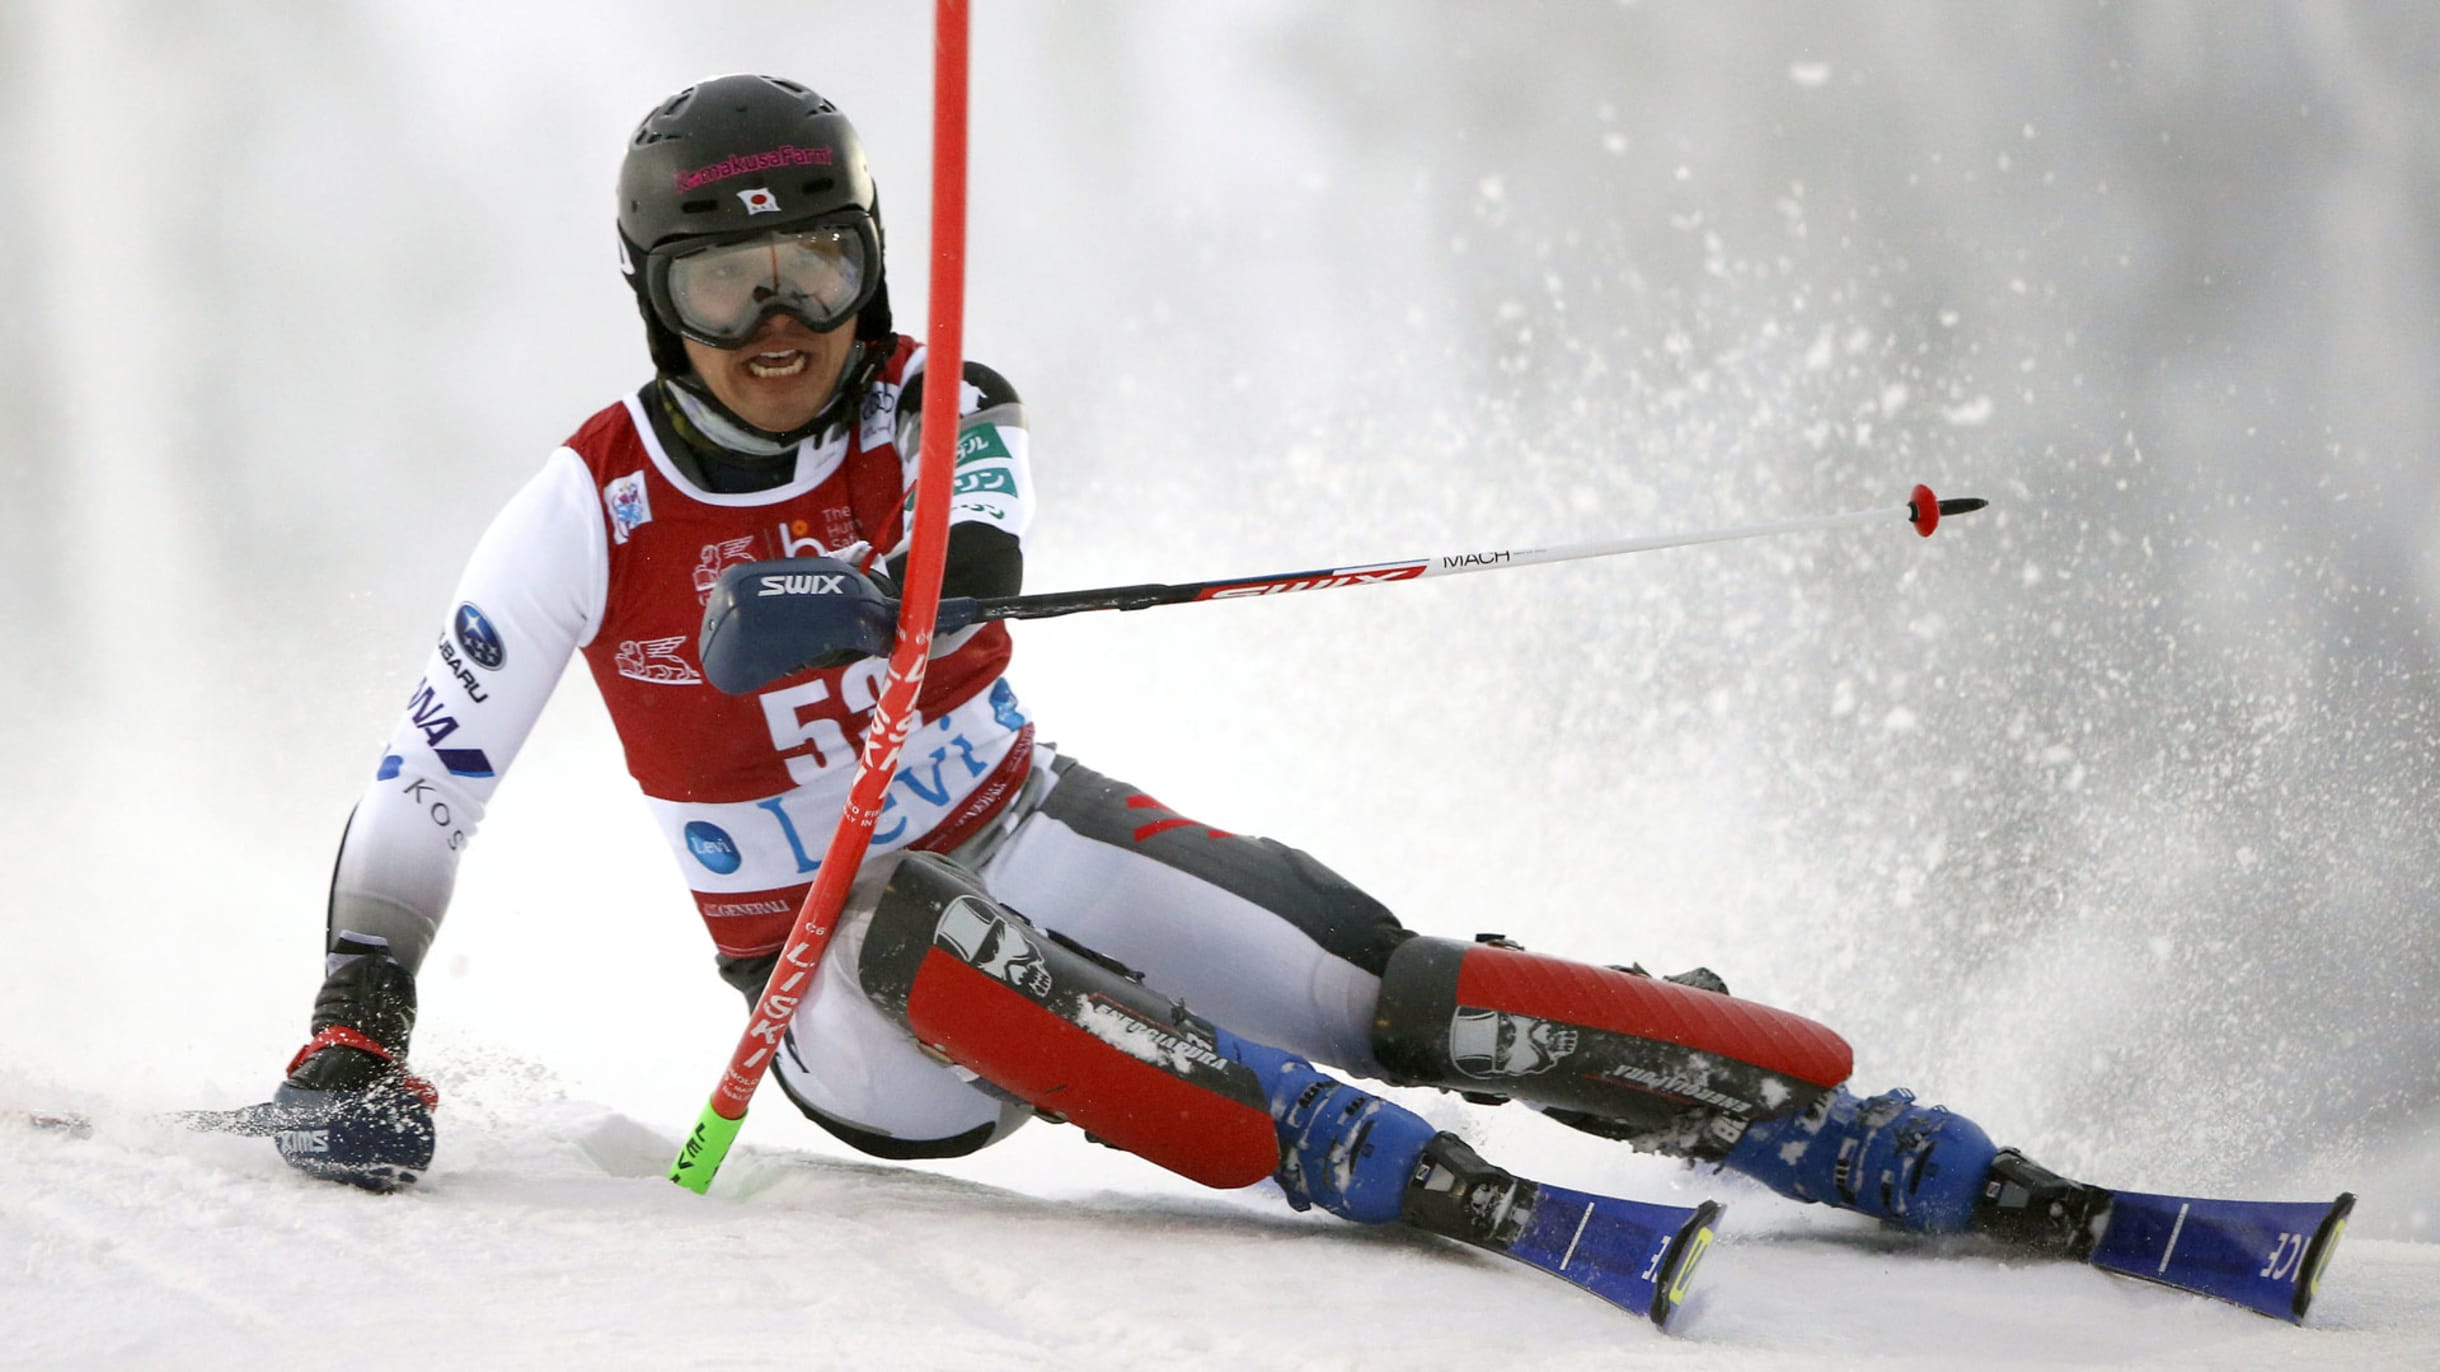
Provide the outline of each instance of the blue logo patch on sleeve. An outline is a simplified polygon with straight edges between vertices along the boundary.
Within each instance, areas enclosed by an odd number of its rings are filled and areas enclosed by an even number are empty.
[[[454,619],[454,637],[471,661],[488,670],[498,670],[504,662],[505,650],[501,637],[478,607],[469,602],[459,606]]]
[[[384,781],[393,779],[399,775],[404,761],[398,754],[388,754],[383,757],[377,770],[376,781]]]
[[[478,749],[435,749],[435,754],[452,775],[474,778],[489,778],[496,775],[485,753]]]
[[[688,849],[701,864],[716,874],[727,875],[734,873],[742,866],[742,854],[730,836],[716,825],[703,821],[691,821],[685,827],[683,833]]]

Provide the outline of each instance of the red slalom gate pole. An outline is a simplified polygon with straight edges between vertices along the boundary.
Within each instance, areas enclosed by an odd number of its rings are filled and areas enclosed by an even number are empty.
[[[969,18],[967,0],[936,0],[934,163],[927,373],[935,380],[925,390],[913,529],[894,650],[846,804],[790,937],[715,1091],[667,1175],[698,1194],[709,1188],[833,935],[844,901],[868,846],[912,723],[933,637],[943,571],[953,455],[959,428],[966,201]]]

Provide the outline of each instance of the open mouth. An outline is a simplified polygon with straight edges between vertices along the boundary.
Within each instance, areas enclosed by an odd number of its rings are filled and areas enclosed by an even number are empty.
[[[760,379],[778,379],[796,376],[803,372],[809,360],[808,355],[799,349],[773,352],[759,352],[748,358],[745,365],[750,374]]]

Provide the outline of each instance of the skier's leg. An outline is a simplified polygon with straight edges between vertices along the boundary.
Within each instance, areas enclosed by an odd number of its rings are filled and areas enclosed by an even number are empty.
[[[1368,1031],[1380,966],[1405,932],[1379,903],[1305,855],[1269,840],[1220,834],[1167,811],[1140,792],[1060,758],[1048,799],[989,856],[984,883],[997,894],[1005,881],[1035,922],[1143,968],[1153,989],[1184,999],[1255,1040],[1373,1074]],[[961,1065],[946,1064],[909,1039],[900,1021],[869,1003],[854,982],[867,925],[892,860],[870,863],[850,894],[832,947],[773,1067],[782,1089],[809,1118],[858,1149],[890,1158],[934,1158],[969,1153],[1005,1136],[1034,1111]],[[722,974],[750,1003],[758,998],[775,959],[723,961]]]
[[[1064,934],[1143,973],[1147,985],[1248,1037],[1360,1075],[1379,1076],[1369,1040],[1381,969],[1408,933],[1382,904],[1314,858],[1271,839],[1228,833],[1184,817],[1126,783],[1061,757],[1048,795],[978,871],[991,894],[1039,926]]]
[[[1496,946],[1417,937],[1402,945],[1387,962],[1376,1019],[1376,1052],[1395,1080],[1524,1101],[1572,1125],[1651,1149],[1721,1163],[1791,1197],[1857,1211],[1921,1233],[1981,1232],[2072,1252],[2100,1192],[2064,1181],[1993,1143],[1974,1122],[1898,1089],[1863,1100],[1844,1089],[1853,1056],[1836,1033],[1801,1017],[1697,987]]]
[[[889,871],[886,863],[875,863],[860,874],[846,901],[833,942],[775,1055],[772,1074],[788,1098],[812,1121],[861,1152],[897,1161],[967,1155],[1004,1137],[1032,1116],[1031,1108],[976,1082],[973,1075],[928,1054],[863,994],[856,970],[872,913]],[[751,1002],[759,997],[774,959],[767,958],[722,969]]]
[[[1296,1054],[1240,1038],[1147,987],[1122,966],[1043,929],[989,898],[978,878],[949,859],[918,853],[899,860],[872,920],[859,964],[866,992],[927,1049],[1091,1135],[1207,1185],[1237,1188],[1274,1174],[1291,1202],[1373,1225],[1397,1221],[1519,1260],[1666,1326],[1710,1240],[1717,1206],[1672,1207],[1590,1195],[1524,1180],[1484,1162],[1453,1134],[1439,1133],[1412,1111],[1327,1075]]]
[[[1464,1147],[1403,1107],[1330,1077],[1296,1054],[1241,1038],[1146,985],[1121,965],[1038,927],[990,897],[976,877],[942,857],[911,853],[894,865],[858,960],[866,994],[929,1051],[1101,1140],[1207,1185],[1238,1188],[1276,1175],[1292,1203],[1372,1224],[1399,1219],[1428,1151]]]
[[[1663,979],[1526,952],[1511,945],[1416,937],[1399,946],[1386,963],[1372,1024],[1375,1052],[1392,1081],[1456,1089],[1478,1097],[1523,1100],[1571,1124],[1652,1149],[1703,1156],[1726,1151],[1743,1123],[1798,1113],[1849,1076],[1853,1054],[1841,1037],[1819,1024],[1770,1007]]]
[[[1845,1043],[1823,1026],[1750,1002],[1703,994],[1718,979],[1688,973],[1685,984],[1498,948],[1413,936],[1378,902],[1307,855],[1270,840],[1229,834],[1181,816],[1132,787],[1062,758],[1049,796],[981,870],[991,894],[1035,920],[1143,971],[1146,984],[1259,1041],[1364,1075],[1457,1089],[1479,1099],[1519,1098],[1566,1124],[1656,1150],[1725,1162],[1784,1192],[1841,1203],[1839,1190],[1792,1166],[1778,1167],[1809,1107],[1830,1100],[1852,1065]],[[1938,1174],[1954,1178],[1972,1126],[1926,1125],[1927,1113],[1850,1105],[1828,1110],[1803,1153],[1818,1160],[1867,1151],[1905,1165],[1905,1182],[1918,1188],[1935,1176],[1925,1142],[1948,1139]],[[1750,1124],[1788,1120],[1765,1134],[1780,1146],[1727,1157]],[[1859,1192],[1849,1206],[1909,1223],[1905,1213]],[[1930,1199],[1914,1207],[1915,1224],[1940,1222],[1954,1208]],[[1461,971],[1470,983],[1461,1011],[1456,989]],[[1564,1053],[1567,1071],[1548,1071]]]

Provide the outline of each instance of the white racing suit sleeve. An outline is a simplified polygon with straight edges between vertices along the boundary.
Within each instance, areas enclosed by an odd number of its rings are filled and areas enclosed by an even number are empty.
[[[571,657],[602,623],[609,560],[596,487],[578,455],[562,447],[508,503],[483,535],[465,569],[430,656],[342,840],[330,894],[329,929],[385,938],[397,960],[411,971],[418,969],[451,897],[460,853],[475,831],[490,797],[524,742]]]

